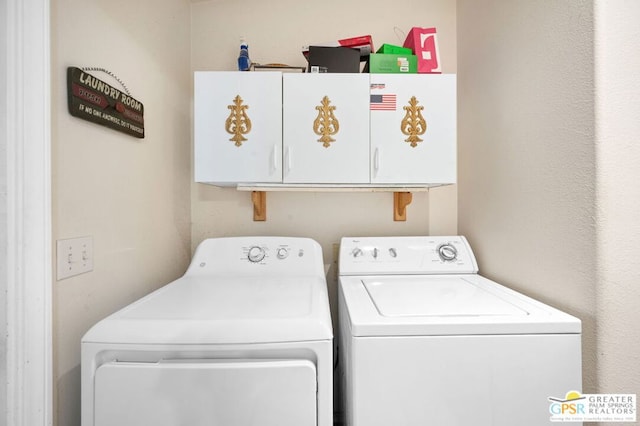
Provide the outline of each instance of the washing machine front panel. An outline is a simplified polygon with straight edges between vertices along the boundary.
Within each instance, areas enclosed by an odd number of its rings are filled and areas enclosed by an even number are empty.
[[[504,335],[492,336],[367,337],[351,339],[351,348],[354,358],[346,375],[350,397],[346,406],[347,426],[385,426],[392,425],[415,426],[436,425],[459,426],[532,426],[551,425],[548,398],[574,389],[581,390],[581,344],[579,335]]]
[[[142,425],[171,426],[182,424],[193,426],[222,426],[235,425],[258,426],[316,426],[316,370],[313,362],[302,360],[270,360],[266,361],[246,360],[165,360],[157,363],[140,363],[112,362],[104,364],[97,369],[95,380],[95,426],[138,426]]]

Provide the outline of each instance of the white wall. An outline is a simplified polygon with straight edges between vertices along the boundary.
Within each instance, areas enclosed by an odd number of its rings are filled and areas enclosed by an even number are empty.
[[[185,0],[98,0],[89,2],[80,0],[52,0],[52,55],[54,240],[92,235],[94,246],[94,271],[54,283],[54,300],[56,425],[71,426],[80,424],[80,339],[87,329],[100,319],[184,273],[190,257],[190,141],[189,2]],[[141,140],[71,116],[67,110],[66,70],[68,66],[99,66],[109,69],[125,82],[134,97],[144,104],[146,137]],[[118,83],[104,73],[92,72],[95,76],[117,87]]]
[[[2,3],[1,12],[2,32],[0,47],[2,108],[0,112],[2,153],[3,164],[0,168],[2,186],[0,232],[2,248],[0,258],[2,265],[0,276],[3,308],[0,314],[3,324],[1,354],[3,364],[0,423],[14,426],[51,424],[51,271],[50,132],[50,17],[48,0],[9,0]]]
[[[443,73],[456,73],[456,17],[455,2],[444,0],[413,1],[408,0],[392,3],[380,0],[306,2],[283,0],[267,2],[255,0],[242,1],[216,0],[192,4],[192,70],[236,70],[240,36],[245,36],[252,61],[260,63],[277,62],[305,66],[301,46],[361,35],[372,35],[376,50],[382,43],[403,44],[406,32],[413,26],[437,26]],[[456,186],[432,189],[429,193],[413,193],[413,201],[407,208],[408,222],[393,222],[393,193],[267,193],[267,222],[253,222],[250,193],[193,183],[192,188],[192,245],[195,246],[207,237],[234,235],[282,235],[314,237],[322,246],[326,264],[333,263],[333,244],[339,243],[341,236],[372,235],[456,234]],[[334,269],[330,274],[329,293],[334,307],[336,294]]]
[[[597,387],[597,348],[596,297],[598,257],[596,251],[596,157],[594,113],[593,6],[591,1],[560,1],[458,0],[459,160],[459,233],[466,234],[476,251],[481,273],[579,317],[583,323],[583,392],[594,392]]]
[[[640,50],[640,3],[620,0],[596,0],[596,87],[597,217],[598,280],[597,299],[598,338],[597,343],[598,365],[598,382],[601,392],[616,393],[637,393],[640,389],[640,334],[638,306],[640,299],[640,222],[637,217],[640,210],[640,123],[640,58],[637,54]]]

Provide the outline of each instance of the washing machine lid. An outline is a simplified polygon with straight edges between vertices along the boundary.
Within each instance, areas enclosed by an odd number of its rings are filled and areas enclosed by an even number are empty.
[[[455,316],[486,316],[507,315],[520,316],[527,315],[527,311],[520,307],[491,293],[467,280],[457,277],[443,276],[426,280],[421,277],[414,277],[410,276],[405,278],[363,279],[362,282],[379,314],[386,317]]]
[[[581,325],[578,319],[507,288],[476,274],[457,275],[425,275],[340,277],[341,295],[348,313],[348,319],[352,334],[356,336],[437,335],[581,333]]]
[[[193,277],[185,276],[137,301],[96,324],[83,338],[83,342],[148,344],[235,344],[310,341],[332,339],[332,330],[325,280],[315,276],[273,277]]]

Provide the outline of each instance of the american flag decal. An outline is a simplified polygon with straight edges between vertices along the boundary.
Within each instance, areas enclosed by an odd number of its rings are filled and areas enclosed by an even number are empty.
[[[377,110],[396,111],[396,94],[389,94],[375,95],[371,94],[370,97],[370,110]]]

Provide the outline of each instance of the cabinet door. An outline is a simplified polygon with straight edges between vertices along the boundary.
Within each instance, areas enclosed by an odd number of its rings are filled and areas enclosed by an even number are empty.
[[[371,165],[372,183],[399,184],[443,184],[456,182],[456,79],[454,74],[420,74],[410,75],[388,74],[371,74],[370,106],[371,112]]]
[[[282,104],[282,74],[278,72],[255,73],[251,72],[196,72],[194,79],[194,163],[195,182],[200,182],[232,185],[238,183],[263,182],[282,182],[281,160]]]
[[[283,126],[284,164],[283,182],[288,183],[369,183],[369,113],[368,108],[369,76],[365,74],[283,74]]]

